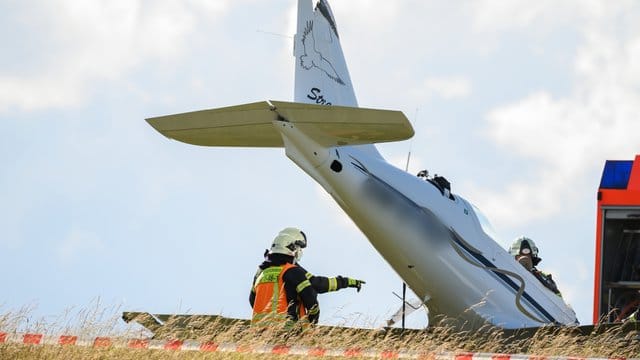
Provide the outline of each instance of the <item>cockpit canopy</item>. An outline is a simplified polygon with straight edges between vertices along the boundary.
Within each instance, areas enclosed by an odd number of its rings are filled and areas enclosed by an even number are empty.
[[[490,237],[496,242],[500,243],[496,232],[492,225],[488,219],[477,206],[471,204],[471,205],[476,216],[484,233]]]

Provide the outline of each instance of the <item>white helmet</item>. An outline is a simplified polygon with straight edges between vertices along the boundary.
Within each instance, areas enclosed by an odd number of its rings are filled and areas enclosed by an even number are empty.
[[[533,259],[538,259],[537,261],[534,261],[534,267],[539,261],[538,254],[539,251],[534,241],[526,236],[521,236],[515,239],[509,250],[509,253],[514,256],[524,255],[528,255],[530,254]]]
[[[297,262],[302,258],[302,249],[306,247],[307,245],[306,235],[300,230],[291,226],[280,231],[273,241],[269,253],[272,254],[282,254],[294,257]]]
[[[509,250],[509,253],[514,256],[525,254],[528,254],[527,250],[529,250],[532,256],[538,256],[538,248],[533,240],[524,236],[521,236],[515,239]]]

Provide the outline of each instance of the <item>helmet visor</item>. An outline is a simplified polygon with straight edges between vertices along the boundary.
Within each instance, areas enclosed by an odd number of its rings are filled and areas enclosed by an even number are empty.
[[[303,231],[300,231],[300,235],[301,234],[303,239],[301,240],[296,240],[294,244],[300,248],[306,248],[307,244],[307,240],[306,236]]]

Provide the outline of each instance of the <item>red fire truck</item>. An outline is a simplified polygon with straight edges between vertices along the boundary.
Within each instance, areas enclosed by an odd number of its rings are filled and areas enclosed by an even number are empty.
[[[638,316],[637,312],[640,305],[640,155],[636,155],[635,160],[622,161],[616,160],[606,161],[597,196],[597,215],[594,302],[593,319],[594,323],[608,322],[618,322],[631,316]]]

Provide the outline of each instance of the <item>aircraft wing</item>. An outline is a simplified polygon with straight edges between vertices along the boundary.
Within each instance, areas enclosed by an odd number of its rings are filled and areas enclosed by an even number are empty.
[[[146,119],[150,125],[167,137],[190,144],[208,146],[277,147],[284,147],[280,133],[273,124],[278,121],[292,123],[322,146],[335,146],[364,144],[404,140],[413,136],[414,132],[408,120],[402,112],[396,111],[320,105],[274,101],[259,102],[229,107],[164,116]]]

